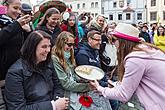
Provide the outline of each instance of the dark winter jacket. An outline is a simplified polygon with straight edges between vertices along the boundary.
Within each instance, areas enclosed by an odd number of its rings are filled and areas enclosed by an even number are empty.
[[[23,30],[20,24],[16,21],[13,22],[9,22],[10,24],[3,22],[3,19],[0,19],[0,20],[2,24],[0,24],[1,25],[0,32],[0,80],[4,80],[8,69],[20,56],[20,49],[26,38],[25,38],[23,34]]]
[[[141,31],[141,34],[140,32],[139,37],[142,37],[146,42],[151,43],[150,35],[146,32]]]
[[[48,65],[46,69],[40,69],[40,72],[32,70],[22,59],[19,59],[16,63],[11,66],[7,74],[6,79],[5,90],[4,95],[5,93],[5,99],[8,110],[53,110],[51,103],[51,101],[56,99],[56,96],[61,97],[63,97],[63,91],[54,69],[53,66],[53,64],[49,65]]]
[[[81,44],[76,55],[76,61],[77,65],[90,65],[95,66],[101,68],[99,56],[99,53],[97,49],[93,49],[92,46],[91,48],[89,44]],[[101,81],[100,79],[100,82],[101,86],[105,87],[108,86],[106,75],[105,76]]]
[[[46,26],[39,26],[35,29],[37,30],[41,30],[51,35],[52,37],[52,41],[51,39],[52,46],[56,44],[55,43],[57,37],[61,32],[61,28],[58,26],[57,25],[52,33]]]

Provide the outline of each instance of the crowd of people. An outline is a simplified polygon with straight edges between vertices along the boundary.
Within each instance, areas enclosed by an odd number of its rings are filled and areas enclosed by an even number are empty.
[[[41,18],[37,18],[38,22],[37,25],[33,17],[32,8],[29,4],[21,3],[21,0],[4,0],[2,5],[7,8],[7,12],[0,15],[0,109],[5,110],[89,110],[165,110],[164,101],[165,103],[165,72],[165,30],[164,26],[154,23],[149,26],[147,23],[138,22],[138,24],[114,23],[116,22],[107,23],[104,15],[98,15],[94,18],[88,13],[83,13],[78,16],[70,10],[61,13],[58,8],[50,7],[43,14]],[[104,73],[104,77],[100,80],[91,81],[85,80],[78,76],[75,72],[75,68],[81,65],[90,65],[102,69]],[[81,98],[85,98],[86,104],[82,103]]]

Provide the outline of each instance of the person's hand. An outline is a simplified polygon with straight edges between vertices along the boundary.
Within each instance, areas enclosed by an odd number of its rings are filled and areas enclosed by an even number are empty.
[[[98,89],[99,85],[100,86],[97,80],[93,81],[90,81],[90,84],[97,89]]]
[[[115,86],[111,84],[114,83],[110,80],[108,80],[108,86],[109,88],[113,88]]]
[[[64,110],[68,108],[69,100],[68,98],[58,98],[60,99],[56,100],[54,104],[55,104],[56,110]]]
[[[17,19],[17,20],[20,24],[22,26],[30,22],[32,18],[31,15],[25,15]]]
[[[92,85],[90,84],[92,83],[88,83],[88,86],[91,91],[96,90],[96,88]]]
[[[30,32],[31,30],[31,28],[29,24],[26,24],[21,27],[27,32]]]

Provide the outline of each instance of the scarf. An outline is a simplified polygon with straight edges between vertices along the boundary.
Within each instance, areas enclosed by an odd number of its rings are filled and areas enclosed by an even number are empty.
[[[13,23],[13,22],[12,18],[9,17],[5,15],[0,15],[0,25],[4,27],[5,26],[9,25],[9,24]]]

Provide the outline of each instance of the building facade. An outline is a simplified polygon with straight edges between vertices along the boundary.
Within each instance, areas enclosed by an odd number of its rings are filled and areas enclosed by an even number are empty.
[[[137,24],[139,21],[146,22],[147,22],[147,13],[146,8],[145,4],[146,6],[146,1],[144,0],[102,0],[102,14],[103,14],[109,19],[106,19],[110,22],[114,22],[118,23],[121,22],[133,24],[133,23]]]
[[[98,15],[99,14],[101,14],[101,0],[63,0],[66,4],[66,5],[72,9],[72,11],[78,13],[76,14],[80,14],[84,12],[88,12],[92,14],[93,16],[94,17]]]
[[[165,0],[147,0],[147,7],[146,5],[147,11],[147,21],[150,23],[156,23],[157,21],[157,23],[165,25]]]

